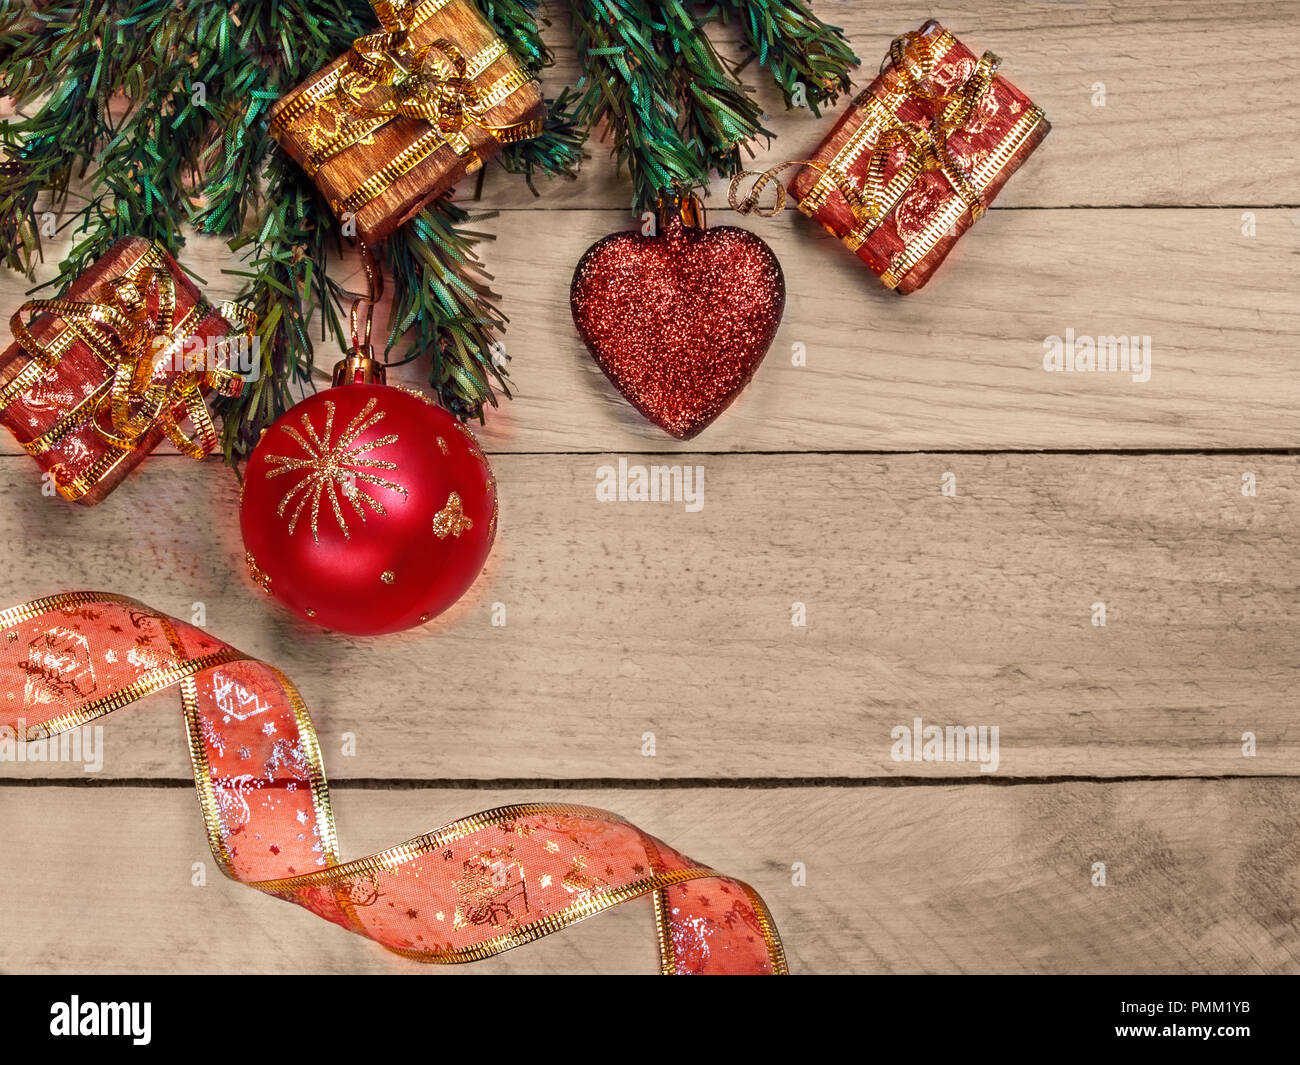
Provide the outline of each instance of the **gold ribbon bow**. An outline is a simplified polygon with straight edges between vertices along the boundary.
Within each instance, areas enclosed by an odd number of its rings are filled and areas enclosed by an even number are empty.
[[[30,386],[40,374],[56,367],[73,343],[80,338],[112,372],[111,377],[40,436],[22,446],[33,456],[47,452],[69,433],[89,423],[103,440],[119,451],[131,451],[152,431],[159,428],[182,453],[201,459],[214,448],[218,439],[201,390],[206,387],[225,395],[238,395],[244,378],[229,366],[208,366],[206,350],[196,360],[186,347],[212,308],[202,299],[177,322],[175,279],[167,268],[162,247],[155,243],[122,275],[109,283],[105,301],[97,303],[58,299],[41,299],[25,302],[11,318],[13,336],[33,361],[0,398],[0,410]],[[250,338],[258,318],[244,308],[223,302],[217,310],[241,336]],[[36,339],[23,318],[43,314],[56,315],[67,326],[44,344]],[[181,366],[178,371],[160,378],[157,371],[169,362]],[[178,423],[187,415],[194,426],[194,436],[187,435]],[[151,315],[150,305],[156,293],[156,312]]]
[[[991,52],[985,52],[968,78],[953,92],[939,95],[925,89],[945,51],[919,31],[912,31],[893,39],[889,56],[881,65],[882,74],[891,66],[901,81],[906,96],[946,105],[927,127],[911,122],[903,122],[891,111],[891,121],[881,133],[871,154],[866,183],[865,214],[877,224],[898,200],[884,182],[885,165],[891,150],[896,144],[904,144],[921,172],[938,168],[971,211],[972,221],[978,221],[986,211],[979,188],[965,168],[948,149],[948,137],[964,125],[993,81],[1002,60]],[[897,191],[900,196],[910,182]]]
[[[934,93],[927,86],[940,61],[954,42],[947,30],[935,40],[913,30],[894,39],[880,70],[883,75],[892,68],[899,84],[887,92],[884,99],[868,92],[857,103],[867,112],[862,123],[829,164],[808,160],[788,161],[761,173],[745,198],[738,197],[739,184],[748,173],[742,173],[733,178],[729,199],[734,210],[770,217],[784,209],[788,193],[775,177],[790,166],[808,166],[821,172],[824,178],[799,206],[810,215],[820,206],[831,187],[841,192],[857,224],[843,241],[855,251],[865,242],[921,174],[939,169],[976,222],[986,212],[981,186],[948,148],[949,135],[962,128],[992,83],[1001,60],[991,52],[985,52],[970,75],[960,86],[948,93]],[[895,110],[909,97],[927,100],[944,106],[926,125],[900,119]],[[870,155],[861,190],[847,171],[869,144]],[[908,160],[886,181],[886,166],[896,146],[904,146]],[[769,183],[775,183],[776,197],[772,207],[758,207],[759,196]]]
[[[484,88],[478,80],[490,67],[510,54],[500,37],[474,56],[466,56],[454,42],[442,37],[417,48],[411,41],[412,32],[445,6],[448,0],[424,0],[423,4],[374,2],[383,30],[356,40],[337,70],[296,97],[272,122],[272,133],[283,137],[304,114],[323,106],[332,97],[339,122],[338,129],[314,133],[304,165],[312,177],[327,163],[398,117],[425,121],[431,127],[349,196],[332,204],[337,213],[356,212],[446,143],[466,162],[467,173],[477,170],[483,162],[467,134],[471,127],[480,129],[504,145],[536,136],[543,126],[539,119],[503,125],[489,122],[489,113],[532,79],[525,69],[516,66]]]
[[[393,117],[402,116],[424,120],[435,126],[446,136],[460,133],[472,122],[490,130],[494,128],[486,119],[487,108],[476,83],[469,73],[468,60],[452,42],[442,38],[416,49],[412,48],[406,31],[369,35],[354,42],[354,68],[368,80],[391,89],[391,101],[374,106],[358,105],[376,116]]]

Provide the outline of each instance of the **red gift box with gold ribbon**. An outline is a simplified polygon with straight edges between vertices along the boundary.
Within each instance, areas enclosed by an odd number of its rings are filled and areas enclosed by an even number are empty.
[[[989,51],[977,57],[940,24],[932,20],[895,40],[877,78],[856,98],[818,150],[790,183],[800,208],[857,253],[886,286],[906,294],[923,286],[968,228],[980,218],[1008,180],[1051,129],[1043,112],[1022,92],[997,73],[1000,60]]]
[[[72,283],[63,298],[30,300],[10,319],[15,342],[0,355],[0,421],[48,474],[62,497],[88,505],[104,499],[165,437],[193,458],[205,456],[216,445],[216,434],[204,400],[210,392],[237,396],[245,379],[231,364],[232,340],[250,341],[256,318],[242,308],[226,304],[214,309],[161,246],[144,238],[124,238]]]

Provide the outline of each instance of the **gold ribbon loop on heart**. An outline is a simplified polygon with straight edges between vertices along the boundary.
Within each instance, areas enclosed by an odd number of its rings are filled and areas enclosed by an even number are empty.
[[[184,454],[200,459],[214,449],[218,437],[204,399],[204,388],[226,395],[238,395],[244,379],[227,365],[208,365],[207,350],[197,357],[185,349],[212,308],[202,299],[178,322],[176,318],[176,284],[164,260],[164,251],[156,242],[125,274],[109,282],[103,302],[80,302],[62,298],[29,300],[11,317],[12,334],[37,367],[46,371],[55,368],[74,339],[82,340],[111,371],[110,378],[45,432],[22,446],[33,456],[47,452],[71,432],[89,422],[96,434],[112,447],[130,451],[157,428]],[[244,308],[223,302],[217,310],[237,331],[217,341],[223,347],[236,337],[250,338],[258,318]],[[42,343],[32,333],[25,319],[46,313],[64,321],[66,328]],[[193,435],[187,434],[179,423],[187,416],[193,425]],[[170,364],[181,368],[165,375],[158,371]]]

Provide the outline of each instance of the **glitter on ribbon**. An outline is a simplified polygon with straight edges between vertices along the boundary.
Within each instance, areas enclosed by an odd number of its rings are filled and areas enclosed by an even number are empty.
[[[534,803],[496,808],[449,824],[390,849],[354,861],[341,862],[319,742],[308,711],[292,682],[274,667],[251,658],[197,628],[110,592],[69,592],[0,611],[0,690],[25,698],[0,700],[0,728],[28,741],[55,736],[165,689],[179,687],[198,797],[212,853],[225,875],[276,898],[291,901],[410,960],[443,963],[478,961],[546,935],[640,895],[654,900],[662,971],[669,974],[786,973],[782,943],[764,902],[751,887],[699,864],[612,813],[574,804]],[[39,696],[27,692],[33,676],[41,678]]]

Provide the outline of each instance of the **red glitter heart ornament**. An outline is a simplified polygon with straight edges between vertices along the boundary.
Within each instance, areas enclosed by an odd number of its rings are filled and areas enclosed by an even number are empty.
[[[654,237],[633,230],[607,236],[592,246],[577,265],[571,289],[571,305],[576,327],[596,362],[620,393],[648,419],[678,439],[691,439],[717,418],[747,384],[772,343],[784,310],[785,286],[780,264],[768,245],[751,232],[730,225],[706,229],[698,200],[691,198],[663,200],[659,210],[660,230]]]

